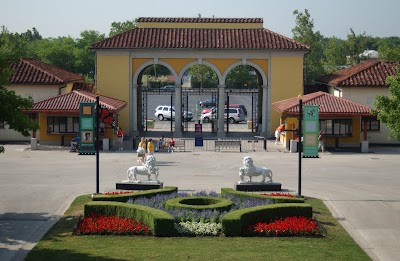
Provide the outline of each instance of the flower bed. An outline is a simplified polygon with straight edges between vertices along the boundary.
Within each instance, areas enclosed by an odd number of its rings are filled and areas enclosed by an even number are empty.
[[[318,226],[317,222],[311,218],[299,217],[286,217],[286,218],[273,221],[269,223],[267,222],[259,222],[255,224],[248,226],[244,231],[244,235],[253,236],[322,236]]]
[[[284,197],[295,198],[295,196],[289,193],[284,193],[279,192],[275,193],[272,193],[260,194],[264,196],[277,197]]]
[[[227,236],[260,236],[259,231],[264,231],[261,224],[269,224],[265,221],[285,219],[286,217],[297,216],[312,218],[312,209],[310,205],[304,203],[304,199],[291,198],[286,194],[268,194],[264,195],[232,191],[228,189],[222,189],[223,194],[221,195],[213,191],[209,192],[203,191],[190,195],[186,193],[178,193],[176,188],[171,187],[167,189],[154,190],[147,192],[138,192],[133,194],[119,195],[112,194],[96,198],[103,201],[92,202],[85,205],[85,214],[96,213],[112,216],[127,217],[143,222],[149,226],[152,234],[156,236],[172,236],[176,235],[187,236],[214,236],[223,234]],[[215,204],[221,201],[233,202],[228,208],[215,209],[206,207]],[[256,224],[260,229],[251,233],[250,227]],[[116,195],[121,203],[106,202],[108,197],[112,200],[116,200]],[[173,207],[166,206],[166,202],[172,202]],[[301,235],[310,235],[306,229]],[[123,198],[128,199],[126,203],[122,202]],[[272,236],[269,232],[263,236]],[[297,235],[294,233],[285,235]]]
[[[92,213],[90,213],[78,223],[76,230],[74,232],[75,235],[105,235],[109,234],[126,235],[146,235],[151,234],[149,229],[146,224],[142,223],[130,218],[121,218],[117,216],[108,216]]]

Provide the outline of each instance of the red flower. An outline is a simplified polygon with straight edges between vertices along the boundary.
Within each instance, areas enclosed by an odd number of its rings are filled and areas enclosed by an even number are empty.
[[[251,225],[244,229],[244,234],[248,235],[269,236],[318,236],[321,234],[318,228],[316,220],[310,219],[303,217],[287,217],[284,219],[279,219],[274,221],[270,223],[264,222],[259,222],[256,224]]]
[[[94,213],[91,213],[80,222],[77,228],[74,233],[76,235],[84,235],[107,234],[132,235],[145,235],[150,234],[150,230],[146,224],[142,223],[130,218],[122,218],[115,216],[106,216]]]
[[[278,193],[274,193],[262,194],[260,194],[266,196],[279,197],[289,197],[294,198],[295,196],[289,193],[284,193],[276,192]]]

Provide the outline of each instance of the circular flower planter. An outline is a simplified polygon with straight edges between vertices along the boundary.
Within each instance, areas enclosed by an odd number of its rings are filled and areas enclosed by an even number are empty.
[[[192,209],[196,210],[215,209],[221,211],[229,211],[233,203],[231,200],[223,198],[213,197],[208,197],[196,196],[194,197],[181,197],[170,199],[166,201],[165,205],[167,209],[180,208]]]

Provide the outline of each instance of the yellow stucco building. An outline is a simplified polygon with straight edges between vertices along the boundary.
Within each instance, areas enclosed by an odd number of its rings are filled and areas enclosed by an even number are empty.
[[[145,69],[153,64],[162,65],[169,69],[175,81],[174,104],[176,108],[182,108],[182,78],[187,70],[193,65],[202,64],[209,66],[218,77],[218,126],[217,137],[226,137],[223,114],[224,108],[224,98],[227,92],[225,83],[229,72],[237,66],[244,65],[250,66],[256,71],[259,81],[257,88],[260,102],[257,113],[257,123],[262,136],[271,137],[276,126],[280,123],[279,114],[271,109],[271,103],[281,100],[288,99],[303,92],[303,65],[304,55],[309,49],[304,45],[264,28],[262,19],[258,18],[139,18],[136,28],[96,43],[92,47],[96,52],[96,88],[103,95],[126,101],[129,105],[119,113],[119,125],[133,135],[138,135],[143,129],[143,119],[141,115],[141,94],[142,76]],[[179,138],[183,135],[181,118],[183,110],[176,110],[174,136]]]

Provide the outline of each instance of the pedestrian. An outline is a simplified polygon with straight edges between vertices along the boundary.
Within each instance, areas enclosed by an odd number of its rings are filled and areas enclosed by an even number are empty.
[[[143,164],[145,163],[145,158],[146,144],[145,139],[146,138],[142,137],[140,143],[139,141],[137,152],[137,153],[138,158],[139,156],[138,163]]]
[[[79,146],[80,139],[80,135],[78,133],[71,141],[71,150],[69,151],[74,152],[76,152]]]
[[[174,137],[171,137],[168,143],[168,152],[172,152],[173,154],[174,150],[175,142],[173,138]]]
[[[283,127],[286,125],[282,124],[280,126],[279,125],[275,131],[275,145],[277,145],[280,141],[280,136],[282,132],[283,132],[285,128]]]
[[[158,151],[160,152],[162,151],[163,153],[164,149],[164,136],[163,136],[159,139],[158,146]]]
[[[122,129],[123,128],[117,127],[118,128],[117,135],[117,140],[119,148],[119,150],[123,150],[123,143],[124,133]]]
[[[324,146],[323,139],[323,135],[322,131],[319,131],[318,140],[318,151],[320,148],[323,153],[324,151]]]
[[[152,140],[151,137],[148,141],[147,148],[147,152],[149,155],[153,155],[154,151],[154,145]]]

